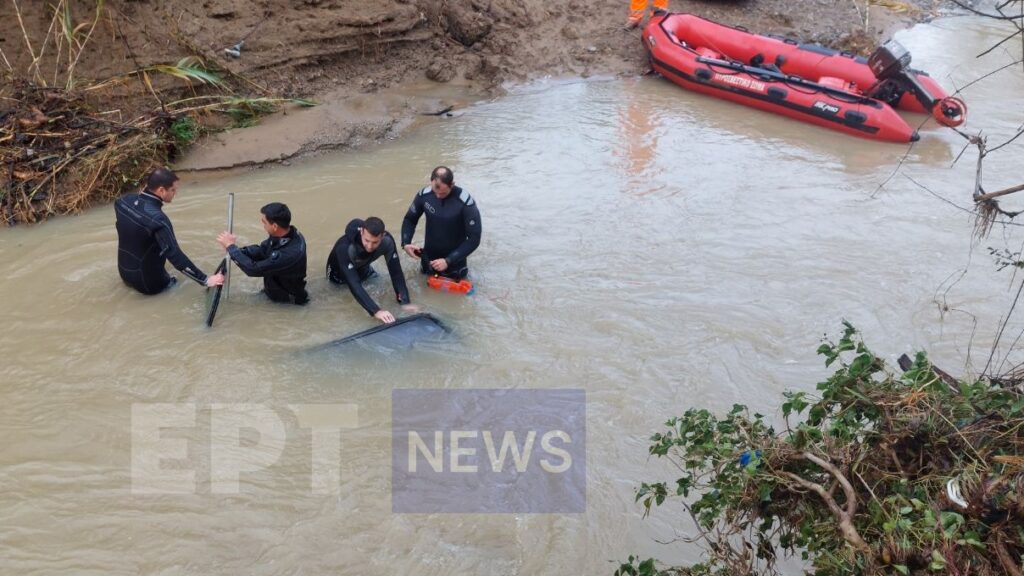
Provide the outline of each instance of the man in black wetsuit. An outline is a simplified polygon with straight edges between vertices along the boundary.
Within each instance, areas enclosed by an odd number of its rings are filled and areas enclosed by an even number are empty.
[[[444,166],[438,166],[431,174],[430,185],[418,192],[404,218],[401,237],[404,251],[411,257],[421,259],[421,272],[438,274],[455,279],[465,278],[468,274],[467,258],[480,244],[482,227],[479,210],[473,198],[466,191],[455,185],[452,171]],[[422,249],[411,242],[419,219],[425,212],[427,220],[424,245]]]
[[[162,205],[171,203],[177,192],[178,178],[171,170],[158,168],[147,177],[145,189],[139,193],[126,195],[115,201],[116,227],[118,235],[118,269],[120,276],[125,283],[143,294],[150,295],[159,293],[177,281],[166,272],[165,263],[169,260],[176,269],[199,284],[207,286],[221,285],[224,280],[223,274],[216,274],[208,277],[183,253],[178,245],[170,220],[162,211]]]
[[[235,245],[236,235],[222,231],[217,240],[227,251],[230,257],[247,276],[264,278],[264,291],[272,301],[304,305],[310,300],[305,288],[307,267],[306,244],[304,238],[291,223],[291,212],[285,204],[274,202],[261,208],[261,222],[269,237],[260,244],[240,248]]]
[[[393,323],[396,319],[391,312],[381,309],[362,286],[362,282],[376,275],[370,263],[382,257],[385,259],[397,300],[401,305],[409,305],[410,299],[393,237],[387,232],[383,221],[376,217],[370,217],[365,220],[353,219],[346,227],[344,235],[337,240],[328,258],[326,269],[328,280],[336,284],[347,284],[354,298],[369,314],[384,323]]]

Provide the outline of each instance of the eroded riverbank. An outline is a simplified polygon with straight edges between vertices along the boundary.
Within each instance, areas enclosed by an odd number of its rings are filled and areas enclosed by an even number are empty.
[[[544,77],[632,76],[646,71],[646,59],[637,31],[623,30],[627,4],[619,0],[544,2],[540,0],[477,0],[462,3],[437,0],[388,0],[371,6],[339,0],[308,0],[298,3],[281,0],[212,0],[199,6],[173,0],[107,1],[73,66],[76,84],[95,82],[157,64],[178,62],[183,56],[197,57],[232,81],[236,96],[311,98],[321,104],[313,109],[291,109],[265,120],[262,127],[215,132],[176,165],[182,169],[198,170],[257,165],[395,138],[427,113],[495,96],[511,86]],[[775,33],[862,52],[900,27],[937,15],[939,3],[927,0],[882,3],[764,0],[672,0],[670,10],[696,14],[763,33]],[[0,19],[0,38],[7,67],[0,70],[8,78],[28,77],[39,83],[57,82],[61,50],[55,49],[53,13],[28,4]],[[106,98],[111,121],[124,122],[141,113],[160,113],[167,99],[195,95],[179,87],[154,100],[142,84],[129,82]],[[85,4],[67,3],[71,26],[83,24],[81,42],[93,16]],[[244,40],[237,59],[224,51]],[[200,124],[210,119],[197,115]]]

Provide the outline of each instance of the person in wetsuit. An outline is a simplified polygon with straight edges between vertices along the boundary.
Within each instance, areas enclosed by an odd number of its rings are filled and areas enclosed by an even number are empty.
[[[328,258],[326,270],[328,280],[336,284],[348,286],[354,298],[370,315],[387,324],[395,322],[395,317],[391,312],[381,309],[362,286],[362,282],[377,275],[370,264],[382,256],[385,260],[397,300],[401,305],[409,305],[410,299],[398,255],[396,243],[390,233],[386,231],[384,222],[378,217],[370,217],[365,220],[355,219],[348,223],[344,235],[337,240]]]
[[[474,199],[460,187],[455,185],[452,170],[440,165],[431,172],[430,185],[418,192],[404,218],[401,235],[403,249],[411,257],[421,259],[421,272],[437,274],[458,280],[468,276],[467,258],[480,244],[482,228],[480,214]],[[411,243],[419,218],[426,213],[426,229],[423,248]]]
[[[163,205],[171,203],[177,192],[179,178],[170,170],[159,168],[148,174],[145,187],[141,192],[124,196],[115,201],[116,228],[118,235],[118,271],[123,281],[142,294],[151,295],[159,293],[177,281],[166,272],[165,263],[169,262],[187,277],[202,285],[209,286],[222,285],[224,278],[222,273],[207,277],[180,249],[170,220],[162,210]]]
[[[240,248],[235,245],[236,235],[224,231],[218,237],[218,241],[227,251],[231,258],[247,276],[264,278],[264,291],[272,301],[305,305],[309,300],[306,285],[307,256],[305,239],[291,223],[291,212],[285,204],[274,202],[261,207],[261,222],[269,237],[260,244]]]

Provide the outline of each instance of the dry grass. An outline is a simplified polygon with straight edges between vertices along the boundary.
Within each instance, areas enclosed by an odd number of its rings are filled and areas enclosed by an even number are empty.
[[[185,143],[171,128],[176,122],[184,120],[195,126],[216,113],[251,122],[256,117],[276,110],[284,101],[309,106],[312,102],[266,97],[251,98],[237,95],[236,87],[252,88],[252,83],[234,74],[229,82],[195,53],[173,62],[138,63],[126,40],[125,45],[136,69],[101,80],[82,80],[75,77],[75,69],[105,11],[103,0],[96,0],[89,19],[75,22],[70,0],[60,0],[48,7],[53,13],[44,39],[32,41],[22,24],[21,43],[30,63],[24,72],[12,68],[5,53],[0,52],[0,219],[6,225],[37,222],[51,215],[75,213],[94,204],[108,201],[138,186],[142,177],[154,167],[168,163]],[[16,0],[10,0],[18,21],[22,23],[21,7]],[[118,109],[115,102],[132,101],[135,110]]]
[[[41,88],[22,80],[13,84],[7,94],[0,95],[0,163],[4,168],[0,181],[0,218],[6,223],[35,222],[51,215],[77,212],[95,202],[110,200],[136,184],[148,169],[166,162],[173,149],[167,131],[166,121],[155,115],[139,118],[127,124],[107,119],[82,96],[57,88]]]

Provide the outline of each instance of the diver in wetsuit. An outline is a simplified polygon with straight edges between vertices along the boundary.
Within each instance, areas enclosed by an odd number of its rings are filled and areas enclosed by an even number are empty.
[[[370,217],[365,220],[353,219],[346,227],[344,235],[337,240],[329,256],[326,267],[327,278],[333,283],[343,285],[347,284],[354,298],[370,315],[387,324],[395,322],[395,317],[391,312],[381,309],[362,286],[362,282],[377,275],[370,264],[382,256],[385,260],[397,301],[403,305],[409,305],[410,299],[398,255],[396,244],[390,233],[386,232],[384,222],[376,217]]]
[[[163,205],[171,203],[177,193],[178,177],[170,170],[158,167],[147,177],[145,189],[139,193],[126,195],[115,201],[116,227],[118,235],[118,269],[120,276],[125,283],[143,294],[150,295],[159,293],[177,281],[166,272],[165,263],[169,260],[176,269],[198,283],[207,286],[222,285],[224,278],[222,273],[207,277],[180,249],[170,220],[162,210]]]
[[[468,274],[467,258],[480,244],[482,227],[479,210],[473,198],[466,191],[455,185],[452,170],[440,165],[431,172],[430,186],[424,188],[417,194],[404,218],[401,237],[404,251],[411,257],[421,259],[421,272],[437,274],[455,279],[465,278]],[[424,245],[422,249],[411,242],[419,219],[425,212],[427,220]]]
[[[305,239],[291,223],[291,212],[285,204],[274,202],[261,207],[261,222],[269,237],[260,244],[240,248],[235,245],[236,236],[226,231],[221,233],[217,239],[240,269],[249,277],[264,277],[264,291],[272,301],[304,305],[310,300],[305,288],[307,260]]]

